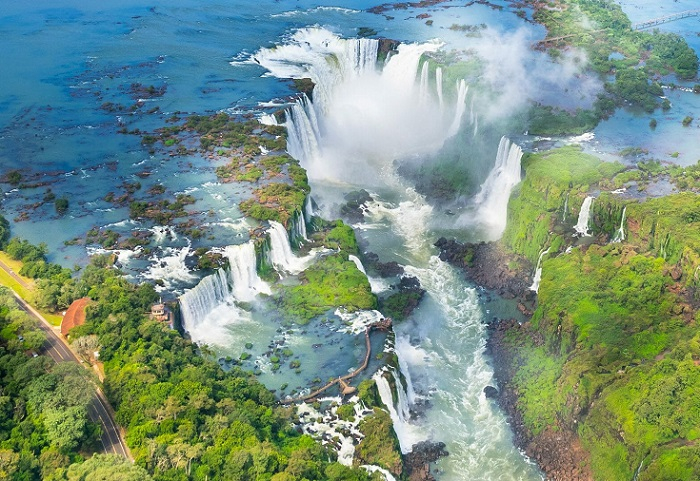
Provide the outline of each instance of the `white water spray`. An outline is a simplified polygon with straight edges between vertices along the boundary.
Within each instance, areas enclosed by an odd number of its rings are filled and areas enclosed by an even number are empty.
[[[252,301],[257,294],[265,294],[270,295],[271,291],[269,285],[261,280],[257,272],[255,247],[251,241],[243,244],[229,246],[223,251],[229,261],[232,292],[236,299],[247,302]]]
[[[594,197],[588,196],[584,201],[580,210],[577,223],[574,227],[575,232],[579,235],[583,237],[590,236],[589,229],[590,212],[594,198]]]
[[[626,206],[623,208],[621,220],[619,228],[615,234],[614,239],[610,242],[617,243],[621,242],[625,240],[625,231],[624,229],[626,217]]]
[[[511,433],[503,415],[483,394],[484,387],[493,383],[493,372],[483,353],[486,331],[476,293],[465,284],[457,272],[434,255],[433,233],[428,231],[433,209],[420,195],[396,179],[394,160],[414,155],[433,154],[443,145],[455,118],[465,113],[457,104],[458,92],[446,92],[440,105],[440,90],[431,94],[426,102],[421,101],[419,66],[422,54],[439,48],[438,44],[404,45],[386,63],[381,71],[369,71],[348,77],[339,66],[340,58],[329,53],[329,46],[299,46],[293,38],[290,43],[295,53],[285,57],[279,54],[288,46],[277,47],[272,55],[278,55],[287,73],[271,72],[277,76],[290,79],[290,70],[298,68],[299,78],[312,77],[321,95],[314,94],[318,124],[317,150],[298,154],[313,184],[328,181],[367,188],[376,185],[396,195],[392,203],[375,199],[364,212],[378,231],[367,231],[376,236],[387,234],[381,241],[382,248],[397,255],[409,274],[418,277],[428,293],[420,308],[413,313],[418,328],[409,322],[394,326],[398,338],[411,336],[431,359],[424,362],[421,356],[399,356],[399,366],[407,381],[429,397],[430,405],[420,420],[407,419],[403,408],[396,409],[387,379],[379,374],[374,376],[379,392],[391,415],[403,451],[410,448],[415,441],[429,439],[446,442],[451,455],[439,461],[442,480],[480,479],[531,480],[539,477],[513,445]],[[324,75],[331,65],[336,71],[326,79],[307,68],[312,62],[300,65],[296,54],[320,58]],[[295,109],[288,112],[288,126],[296,127]],[[398,404],[410,405],[411,389],[407,385],[405,401]],[[474,115],[474,132],[478,133],[478,121]],[[257,60],[271,53],[266,51]]]
[[[184,329],[190,333],[197,329],[207,315],[226,299],[229,295],[229,288],[224,269],[220,269],[214,274],[206,277],[201,280],[199,284],[185,293],[179,298]]]
[[[348,259],[354,263],[359,271],[366,275],[367,274],[365,269],[360,259],[354,255],[350,255],[349,254]]]
[[[397,481],[396,479],[389,471],[378,466],[372,465],[362,465],[361,467],[371,473],[378,472],[379,472],[384,476],[385,480],[386,481]]]
[[[392,420],[394,429],[398,438],[401,450],[403,454],[409,453],[413,445],[422,440],[416,428],[409,423],[409,418],[402,407],[397,410],[394,404],[391,387],[383,374],[387,371],[379,370],[372,378],[376,384],[378,392],[383,403],[386,407]],[[398,390],[399,382],[397,388]]]
[[[530,285],[530,290],[537,293],[540,285],[542,274],[542,268],[541,264],[544,256],[549,253],[550,247],[540,253],[533,278],[533,282],[531,286]]]
[[[479,223],[486,228],[488,239],[495,240],[501,237],[506,226],[508,201],[512,190],[521,180],[521,160],[523,153],[521,148],[504,136],[500,141],[494,167],[476,195],[473,202],[477,213],[468,213],[467,221],[475,215]],[[464,215],[459,221],[464,222]]]
[[[440,148],[446,140],[458,131],[465,108],[467,88],[465,81],[458,81],[454,104],[447,106],[443,98],[442,71],[435,73],[436,91],[431,93],[428,62],[420,74],[423,86],[416,85],[416,75],[423,54],[438,50],[441,45],[436,42],[400,45],[396,54],[391,56],[381,71],[376,68],[378,41],[367,39],[341,39],[323,28],[301,29],[290,38],[288,44],[271,49],[261,49],[253,58],[275,76],[283,78],[311,78],[315,84],[313,102],[304,97],[287,111],[288,151],[306,167],[310,176],[321,179],[365,181],[376,184],[381,174],[396,158],[431,153]]]
[[[270,225],[268,232],[271,246],[270,255],[270,259],[274,267],[281,273],[295,275],[307,268],[315,254],[311,254],[303,258],[299,258],[292,252],[288,233],[284,226],[278,222],[274,221],[269,221]]]

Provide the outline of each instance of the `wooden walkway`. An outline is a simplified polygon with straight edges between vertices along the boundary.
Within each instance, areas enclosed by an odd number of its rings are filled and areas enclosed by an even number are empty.
[[[632,30],[641,30],[662,24],[690,17],[700,16],[700,9],[693,10],[689,10],[644,21],[632,25]],[[586,34],[594,34],[603,32],[609,29],[600,29],[598,30],[588,31],[571,34],[555,37],[546,38],[536,42],[533,44],[533,48],[540,47],[550,43],[555,43],[561,40]]]
[[[368,365],[371,353],[370,332],[374,329],[384,330],[391,327],[391,319],[386,319],[385,321],[368,326],[365,330],[366,353],[363,364],[352,372],[327,383],[326,385],[307,395],[301,397],[284,399],[279,401],[282,404],[289,404],[299,402],[304,402],[315,398],[336,384],[340,383],[342,385],[347,381],[351,379],[366,369]]]
[[[691,10],[680,12],[678,13],[656,18],[635,24],[631,27],[635,30],[640,30],[681,19],[700,15],[700,8],[695,10]]]

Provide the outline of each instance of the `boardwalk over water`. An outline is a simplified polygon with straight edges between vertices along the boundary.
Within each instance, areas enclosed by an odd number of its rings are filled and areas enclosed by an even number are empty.
[[[364,362],[354,371],[331,381],[322,387],[305,396],[284,399],[280,400],[280,404],[289,404],[297,402],[304,402],[316,398],[325,391],[336,384],[340,384],[342,392],[343,386],[347,386],[346,382],[365,370],[368,366],[371,353],[370,334],[372,330],[391,330],[392,320],[388,318],[367,327],[364,332],[366,348],[366,352]]]
[[[700,16],[700,9],[693,10],[689,10],[677,13],[655,18],[641,22],[632,25],[632,30],[642,30],[666,23],[690,17]],[[586,34],[594,34],[606,31],[607,29],[595,30],[582,32],[555,37],[546,38],[534,43],[533,47],[543,46],[550,43],[554,43],[569,38]]]
[[[648,28],[665,23],[666,23],[685,18],[692,17],[700,15],[700,9],[696,9],[694,10],[690,10],[648,20],[643,22],[637,23],[632,26],[633,30],[640,30]]]

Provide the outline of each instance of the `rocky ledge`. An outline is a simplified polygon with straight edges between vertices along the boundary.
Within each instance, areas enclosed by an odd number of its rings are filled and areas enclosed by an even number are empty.
[[[515,354],[505,340],[507,335],[519,338],[530,337],[535,345],[542,342],[527,322],[522,324],[515,320],[500,320],[490,324],[487,345],[487,354],[491,357],[498,386],[497,390],[490,386],[485,391],[488,397],[496,400],[507,415],[514,434],[514,443],[540,466],[549,481],[592,481],[593,477],[587,465],[588,458],[574,430],[563,426],[551,427],[534,436],[526,427],[518,407],[518,393],[513,382]],[[533,272],[529,262],[505,251],[498,243],[463,244],[454,240],[441,238],[435,244],[440,250],[440,258],[461,269],[471,281],[504,298],[519,300],[519,310],[526,316],[532,315],[536,301],[536,294],[530,290],[531,280],[526,273]]]
[[[413,445],[411,452],[404,456],[404,465],[409,481],[435,481],[435,478],[430,471],[430,463],[437,461],[440,458],[450,454],[445,450],[446,445],[441,442],[436,442],[424,441]]]

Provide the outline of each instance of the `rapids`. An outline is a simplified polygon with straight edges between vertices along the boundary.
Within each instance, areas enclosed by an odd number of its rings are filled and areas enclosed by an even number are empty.
[[[431,226],[433,207],[394,172],[394,161],[409,156],[424,156],[439,150],[446,140],[465,127],[463,120],[468,100],[466,83],[462,80],[453,85],[442,85],[443,71],[436,68],[434,77],[428,78],[429,69],[420,66],[422,54],[439,50],[437,42],[402,45],[383,68],[364,56],[375,51],[362,40],[342,40],[321,29],[305,29],[290,37],[288,44],[255,52],[255,60],[282,78],[312,77],[320,93],[316,102],[304,97],[288,110],[286,124],[290,134],[289,152],[308,170],[314,196],[324,217],[333,218],[339,188],[375,188],[374,200],[366,209],[364,222],[356,226],[371,249],[386,260],[396,260],[405,266],[407,274],[417,277],[428,294],[411,319],[395,327],[397,356],[405,383],[400,382],[395,406],[386,376],[397,376],[393,371],[379,371],[374,376],[381,396],[390,412],[402,451],[407,452],[415,442],[427,439],[445,442],[451,455],[438,461],[441,480],[532,480],[541,478],[537,469],[512,445],[512,435],[502,412],[483,394],[483,389],[494,382],[492,369],[484,353],[486,331],[476,291],[461,279],[459,273],[435,256]],[[520,148],[504,137],[499,148],[498,161],[476,201],[494,211],[488,218],[505,216],[504,208],[511,189],[520,181]],[[358,259],[353,259],[359,269],[364,269]]]

